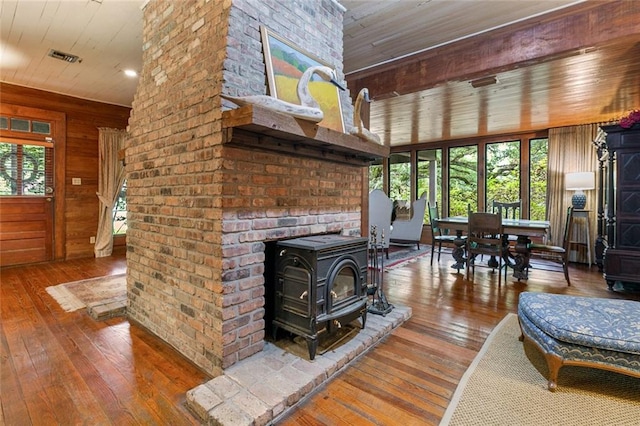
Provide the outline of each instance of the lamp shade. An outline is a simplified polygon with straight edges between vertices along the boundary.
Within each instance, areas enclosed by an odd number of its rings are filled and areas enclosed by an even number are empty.
[[[566,190],[574,190],[575,192],[572,198],[572,204],[575,209],[584,209],[586,205],[586,196],[582,190],[590,190],[595,188],[595,174],[592,172],[576,172],[574,173],[567,173],[565,176],[565,184]]]
[[[573,173],[567,173],[565,176],[565,186],[566,190],[589,190],[595,188],[595,176],[594,172],[575,172]]]

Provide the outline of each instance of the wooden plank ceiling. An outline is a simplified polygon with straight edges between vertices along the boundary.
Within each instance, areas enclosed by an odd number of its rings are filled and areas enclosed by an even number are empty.
[[[373,99],[370,112],[371,130],[381,135],[384,142],[392,147],[426,142],[540,130],[555,127],[615,120],[640,104],[640,2],[631,1],[581,3],[532,20],[525,21],[371,68],[349,73],[347,79],[350,90],[355,93],[363,87],[368,87]],[[470,81],[495,76],[497,83],[475,89]]]

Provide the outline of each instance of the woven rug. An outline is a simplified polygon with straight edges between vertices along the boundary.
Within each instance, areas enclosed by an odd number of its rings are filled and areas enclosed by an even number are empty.
[[[546,425],[635,425],[640,424],[640,379],[596,369],[566,366],[561,368],[556,392],[550,392],[547,388],[547,368],[544,359],[534,347],[519,341],[520,331],[516,314],[509,314],[491,333],[478,355],[464,375],[444,416],[441,425]]]
[[[386,271],[394,269],[416,261],[418,259],[426,255],[430,255],[431,246],[427,244],[421,244],[420,249],[418,249],[416,243],[408,246],[397,246],[391,245],[389,248],[389,258],[384,258],[384,266]]]
[[[124,314],[127,300],[126,274],[119,274],[72,282],[47,287],[46,290],[66,312],[72,312],[81,309],[86,308],[91,316],[95,319],[102,319]]]

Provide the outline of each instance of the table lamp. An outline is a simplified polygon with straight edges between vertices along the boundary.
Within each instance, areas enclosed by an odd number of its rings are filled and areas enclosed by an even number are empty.
[[[572,197],[572,204],[575,209],[581,210],[585,208],[586,202],[586,196],[583,190],[590,190],[595,188],[595,174],[592,172],[574,172],[565,174],[565,184],[566,190],[574,190],[575,192]]]

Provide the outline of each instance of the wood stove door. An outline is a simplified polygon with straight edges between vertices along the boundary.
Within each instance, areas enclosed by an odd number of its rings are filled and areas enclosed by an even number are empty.
[[[313,335],[317,332],[316,327],[316,304],[315,277],[309,265],[301,259],[296,257],[292,265],[285,266],[278,272],[276,280],[274,324],[274,337],[278,326],[300,335]]]
[[[357,263],[352,258],[346,258],[338,262],[328,276],[326,282],[328,294],[327,301],[327,313],[331,314],[340,309],[351,304],[361,296],[361,279]]]
[[[281,298],[280,308],[285,311],[304,317],[308,317],[312,315],[311,308],[313,304],[309,303],[312,276],[306,269],[293,266],[288,266],[283,270],[282,278],[278,282],[279,290],[277,295]]]

